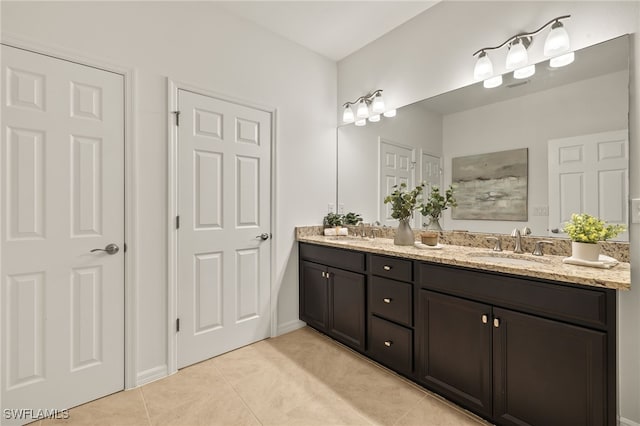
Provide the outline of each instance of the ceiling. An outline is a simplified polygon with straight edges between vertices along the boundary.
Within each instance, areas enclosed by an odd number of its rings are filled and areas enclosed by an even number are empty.
[[[436,4],[439,1],[401,1],[397,0],[377,1],[337,1],[221,1],[215,3],[235,15],[248,20],[264,28],[335,61],[340,60],[404,23]]]

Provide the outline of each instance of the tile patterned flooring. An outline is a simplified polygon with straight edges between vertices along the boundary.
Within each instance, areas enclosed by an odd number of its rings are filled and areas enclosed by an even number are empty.
[[[72,409],[68,420],[44,420],[33,425],[111,425],[115,426],[138,425],[305,425],[366,425],[475,426],[489,424],[456,406],[434,395],[342,346],[325,336],[306,327],[290,333],[253,344],[183,369],[176,374],[132,390],[117,393]]]

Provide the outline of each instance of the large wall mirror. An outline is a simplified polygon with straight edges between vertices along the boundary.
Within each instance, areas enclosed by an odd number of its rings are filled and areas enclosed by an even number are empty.
[[[574,212],[585,212],[596,215],[612,223],[628,223],[628,121],[629,99],[629,38],[624,36],[576,52],[574,63],[561,68],[551,68],[548,61],[537,63],[535,75],[524,80],[514,80],[511,74],[505,75],[503,85],[493,89],[486,89],[478,83],[397,109],[397,116],[359,127],[350,124],[338,127],[338,207],[345,212],[353,211],[361,214],[366,222],[380,222],[394,227],[382,200],[393,184],[404,182],[413,185],[424,182],[445,187],[452,183],[452,159],[526,148],[527,167],[526,220],[456,219],[462,215],[445,211],[443,227],[448,230],[466,230],[476,232],[508,233],[514,228],[530,227],[533,235],[562,236],[561,225]],[[422,217],[417,213],[414,226],[422,226]],[[486,197],[500,196],[500,191],[489,191]],[[617,239],[629,239],[627,232]]]

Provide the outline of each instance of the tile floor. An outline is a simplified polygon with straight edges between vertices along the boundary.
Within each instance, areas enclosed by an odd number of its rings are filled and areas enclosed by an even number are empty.
[[[187,425],[372,425],[467,426],[488,425],[483,421],[366,359],[309,328],[304,328],[278,337],[262,341],[181,370],[177,374],[132,390],[117,393],[70,410],[70,418],[66,420],[44,420],[33,425],[40,426],[60,424],[75,425]]]

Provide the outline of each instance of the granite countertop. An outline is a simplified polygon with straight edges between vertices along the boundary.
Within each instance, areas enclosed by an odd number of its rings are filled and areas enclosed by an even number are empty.
[[[365,239],[351,236],[343,237],[329,237],[318,235],[298,235],[298,241],[328,246],[425,261],[437,263],[538,278],[589,286],[600,287],[618,290],[630,290],[630,264],[621,262],[611,269],[603,269],[565,264],[562,262],[563,256],[548,255],[540,256],[534,256],[529,253],[517,254],[507,251],[497,253],[485,248],[480,248],[451,245],[443,245],[441,249],[423,249],[412,246],[398,246],[393,244],[393,240],[385,238]]]

